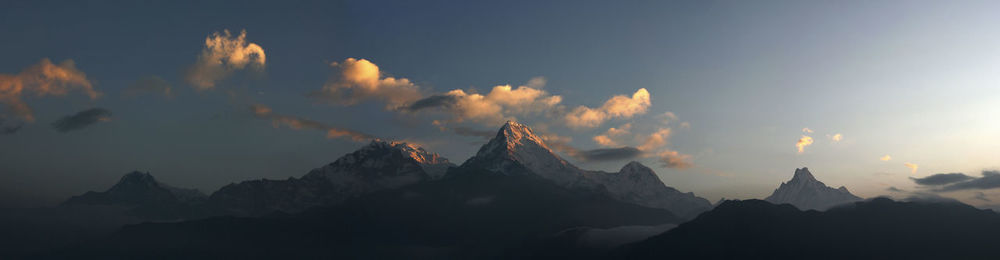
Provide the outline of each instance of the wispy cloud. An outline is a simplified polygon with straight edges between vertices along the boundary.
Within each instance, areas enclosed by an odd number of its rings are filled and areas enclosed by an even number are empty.
[[[812,137],[803,135],[797,142],[795,146],[797,147],[797,151],[800,155],[804,152],[804,148],[813,144],[814,141]]]
[[[802,132],[807,133],[814,133],[814,130],[811,129],[807,127],[806,127],[802,129]]]
[[[242,70],[248,67],[258,70],[262,70],[266,62],[266,56],[263,48],[260,45],[246,41],[246,30],[242,30],[235,38],[227,29],[221,33],[215,32],[205,39],[205,45],[195,64],[190,67],[185,75],[188,82],[198,90],[207,90],[215,88],[216,84],[238,70]]]
[[[910,169],[911,169],[911,173],[916,173],[917,169],[918,171],[919,166],[916,164],[908,162],[904,163],[904,166]]]
[[[843,140],[843,135],[839,133],[837,133],[830,136],[830,139],[834,142],[839,142]]]
[[[111,111],[101,108],[92,108],[90,109],[84,110],[72,115],[67,115],[52,123],[52,127],[57,131],[62,133],[82,129],[93,124],[100,122],[106,122],[111,120]]]
[[[889,155],[887,154],[879,158],[879,160],[884,161],[888,161],[892,159],[893,158]]]
[[[651,104],[650,97],[650,93],[644,88],[640,88],[630,97],[622,95],[618,95],[614,96],[608,100],[600,107],[596,108],[592,108],[584,106],[579,106],[572,110],[565,116],[565,120],[568,126],[575,128],[592,128],[600,125],[612,118],[629,118],[637,115],[646,113]]]
[[[926,185],[930,186],[950,184],[969,180],[974,178],[961,173],[940,173],[921,178],[910,177],[916,184],[921,185]]]
[[[48,59],[43,59],[38,63],[31,66],[14,75],[0,74],[0,103],[6,104],[7,112],[28,122],[34,122],[35,118],[30,107],[22,100],[22,96],[29,94],[36,96],[62,96],[67,94],[72,90],[78,90],[84,93],[92,99],[98,98],[101,94],[94,89],[93,85],[84,72],[78,70],[72,60],[65,60],[58,64],[54,64]]]
[[[17,132],[24,126],[24,122],[17,123],[13,125],[5,125],[5,120],[2,118],[0,118],[0,135],[8,135],[13,134]]]
[[[272,109],[264,105],[256,104],[250,107],[251,112],[258,118],[267,119],[271,120],[274,127],[279,127],[283,125],[295,130],[306,129],[320,130],[326,132],[327,138],[336,138],[345,137],[355,141],[361,142],[374,139],[374,136],[364,133],[347,129],[330,126],[323,123],[307,119],[291,116],[277,114],[273,113]]]

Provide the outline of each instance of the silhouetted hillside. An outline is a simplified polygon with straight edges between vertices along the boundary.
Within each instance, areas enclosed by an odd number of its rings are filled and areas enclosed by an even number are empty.
[[[584,226],[604,228],[632,225],[658,225],[677,222],[677,218],[667,210],[647,208],[614,200],[602,194],[567,189],[535,176],[510,176],[470,173],[453,175],[442,180],[422,183],[396,190],[377,192],[334,207],[316,209],[294,215],[259,218],[222,217],[176,223],[148,223],[126,227],[110,239],[58,252],[55,256],[114,257],[241,257],[277,258],[300,257],[414,257],[422,255],[438,257],[532,257],[531,244],[539,238],[573,227]]]
[[[641,242],[625,246],[614,256],[635,259],[694,259],[717,258],[742,259],[872,259],[995,259],[997,254],[993,247],[996,235],[1000,233],[1000,216],[991,210],[982,210],[956,202],[898,202],[883,198],[836,207],[825,212],[798,210],[790,205],[775,205],[762,200],[726,201],[715,209],[660,235]]]

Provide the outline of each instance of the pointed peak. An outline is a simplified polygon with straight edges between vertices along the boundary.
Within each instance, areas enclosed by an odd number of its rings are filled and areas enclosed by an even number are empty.
[[[631,161],[624,166],[623,166],[620,172],[628,172],[640,170],[648,171],[652,170],[648,167],[637,161]]]
[[[551,150],[544,142],[540,136],[536,135],[530,127],[512,120],[508,120],[501,128],[498,132],[496,137],[491,140],[490,143],[504,143],[500,145],[510,151],[514,151],[518,147],[526,145],[532,145],[532,144],[540,146],[551,152]]]
[[[133,171],[128,173],[121,177],[119,183],[128,182],[155,182],[155,178],[147,172]]]
[[[815,177],[810,172],[807,167],[802,167],[804,168],[796,169],[796,170],[791,181],[790,182],[797,180],[808,181],[817,181]]]

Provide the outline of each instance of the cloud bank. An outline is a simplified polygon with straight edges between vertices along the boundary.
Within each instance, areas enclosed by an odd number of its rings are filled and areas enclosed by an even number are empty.
[[[49,96],[64,96],[74,89],[82,92],[92,99],[98,98],[101,94],[94,89],[92,82],[87,78],[86,74],[76,68],[75,63],[71,60],[65,60],[58,64],[54,64],[48,59],[43,59],[38,63],[31,66],[14,75],[0,74],[0,102],[6,106],[7,112],[28,122],[34,122],[35,118],[31,109],[22,99],[25,95],[31,95],[36,97]]]
[[[187,82],[200,91],[214,89],[218,82],[228,77],[234,72],[248,67],[258,70],[262,70],[266,62],[266,56],[262,47],[255,43],[251,43],[246,40],[246,31],[244,30],[238,35],[234,37],[227,29],[221,33],[215,32],[205,39],[205,45],[194,64],[188,70],[185,76]]]
[[[50,125],[57,131],[63,133],[76,130],[79,130],[99,122],[106,122],[111,120],[111,111],[101,108],[91,108],[72,115],[65,116],[54,122]]]

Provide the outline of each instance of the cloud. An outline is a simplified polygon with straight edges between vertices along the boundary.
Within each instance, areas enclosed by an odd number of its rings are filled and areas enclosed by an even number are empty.
[[[887,191],[893,192],[897,192],[902,193],[906,192],[905,190],[899,189],[893,186],[892,186],[888,188],[887,187]]]
[[[334,62],[330,64],[336,72],[320,91],[309,94],[314,98],[333,103],[347,106],[354,105],[367,100],[380,100],[387,104],[386,109],[395,109],[422,98],[418,86],[406,78],[386,77],[378,66],[366,59],[347,58],[342,62]],[[426,103],[421,106],[430,106],[434,104]]]
[[[621,147],[619,148],[606,148],[582,151],[577,157],[587,161],[610,161],[631,159],[639,157],[644,153],[640,150],[633,147]]]
[[[272,121],[272,125],[277,128],[283,125],[295,130],[306,129],[311,129],[325,131],[328,138],[336,138],[345,137],[355,141],[361,142],[370,140],[375,138],[374,136],[364,133],[356,131],[340,128],[330,126],[323,123],[307,119],[291,116],[275,114],[270,107],[258,104],[251,105],[250,109],[257,118],[268,119]]]
[[[552,95],[545,91],[540,89],[544,83],[543,77],[530,80],[528,84],[514,88],[509,85],[501,85],[493,87],[490,92],[484,95],[459,89],[452,90],[443,94],[430,96],[413,102],[399,109],[408,112],[415,112],[432,109],[443,111],[451,115],[449,122],[460,122],[468,120],[483,123],[492,124],[502,121],[514,119],[519,116],[544,113],[557,107],[562,101],[562,96]]]
[[[842,134],[838,133],[835,134],[831,136],[830,137],[833,142],[838,142],[842,141],[843,137]]]
[[[622,146],[618,142],[614,140],[615,137],[619,137],[625,135],[630,134],[630,130],[632,125],[631,123],[627,123],[617,128],[613,127],[608,129],[605,133],[595,136],[592,138],[595,142],[601,146],[606,147],[615,147]]]
[[[693,166],[693,164],[691,161],[691,156],[686,154],[682,154],[677,151],[667,149],[657,154],[661,163],[663,167],[683,169],[689,168]]]
[[[72,115],[65,116],[56,121],[51,124],[54,129],[63,133],[81,129],[93,124],[100,122],[105,122],[110,121],[111,113],[110,111],[102,108],[91,108]]]
[[[962,173],[940,173],[932,175],[922,178],[918,178],[910,177],[916,184],[921,185],[942,185],[965,181],[969,180],[973,178]]]
[[[234,38],[228,30],[224,30],[222,33],[216,32],[206,38],[204,47],[196,62],[187,71],[185,77],[187,81],[199,91],[214,89],[218,81],[226,78],[234,72],[249,67],[253,69],[260,70],[264,68],[266,61],[266,56],[262,47],[255,43],[251,43],[246,40],[246,31],[244,30]]]
[[[98,98],[101,94],[94,89],[92,83],[82,71],[78,70],[72,60],[65,60],[58,64],[54,64],[48,59],[42,59],[40,62],[25,69],[16,75],[0,74],[0,102],[5,105],[8,112],[28,122],[34,122],[35,118],[31,109],[21,98],[25,95],[31,94],[36,97],[49,96],[64,96],[72,90],[78,90],[86,94],[92,99]]]
[[[916,173],[916,172],[919,167],[917,164],[909,163],[911,162],[907,162],[903,164],[905,165],[904,166],[911,169],[911,173]]]
[[[879,160],[884,161],[888,161],[892,159],[892,158],[889,154],[885,155],[879,158]]]
[[[811,129],[807,127],[805,128],[804,129],[803,127],[802,132],[807,133],[814,133],[814,130]]]
[[[124,97],[133,97],[145,94],[161,95],[168,99],[173,97],[173,93],[172,86],[165,80],[160,77],[154,75],[141,78],[127,87],[122,93]]]
[[[1000,172],[993,170],[986,170],[982,172],[982,177],[975,177],[966,175],[962,173],[942,173],[936,174],[923,178],[910,178],[916,183],[920,185],[937,187],[933,191],[942,192],[946,192],[964,190],[983,190],[987,189],[1000,188]]]
[[[973,178],[969,180],[955,183],[947,185],[937,190],[939,191],[948,191],[969,190],[973,190],[977,189],[982,190],[987,189],[1000,188],[1000,172],[996,171],[983,171],[982,174],[984,176],[977,178]]]
[[[646,137],[644,142],[637,148],[644,151],[650,151],[666,145],[669,138],[672,132],[670,128],[660,128],[660,129]]]
[[[633,116],[646,113],[651,104],[650,97],[650,93],[644,88],[640,88],[630,97],[619,95],[614,96],[608,100],[600,108],[592,108],[584,106],[579,106],[574,109],[565,116],[565,120],[568,126],[575,128],[592,128],[600,125],[611,118],[629,118]]]
[[[797,141],[796,146],[799,154],[803,153],[805,147],[811,145],[813,142],[813,138],[804,135]]]

